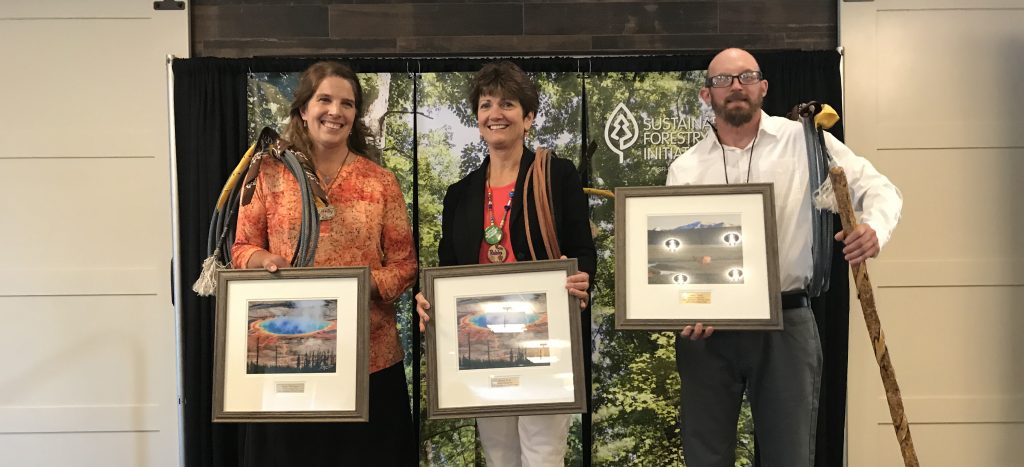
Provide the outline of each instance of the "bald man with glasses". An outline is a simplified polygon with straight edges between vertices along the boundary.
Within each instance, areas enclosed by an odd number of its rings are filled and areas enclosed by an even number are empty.
[[[812,277],[812,209],[806,146],[802,124],[780,117],[769,117],[761,108],[769,86],[755,58],[743,49],[725,49],[712,59],[700,98],[714,109],[715,124],[705,137],[671,164],[666,185],[760,183],[773,183],[778,233],[784,331],[719,331],[699,323],[685,327],[676,339],[677,369],[681,379],[682,450],[688,467],[734,467],[737,423],[744,391],[749,399],[763,467],[813,467],[822,356],[820,342],[807,288]],[[847,172],[860,225],[846,237],[841,231],[835,238],[844,243],[844,258],[854,265],[876,256],[892,234],[900,215],[903,201],[899,190],[868,161],[858,156],[827,132],[824,143],[835,160]]]

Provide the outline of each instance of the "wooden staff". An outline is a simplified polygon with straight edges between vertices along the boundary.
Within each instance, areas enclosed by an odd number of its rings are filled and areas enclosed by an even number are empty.
[[[877,312],[871,284],[865,263],[851,265],[866,323],[886,394],[890,413],[903,458],[906,467],[920,467],[914,447],[909,425],[904,409],[902,399]],[[857,224],[845,174],[840,166],[832,166],[829,171],[829,176],[835,196],[844,232],[848,235],[853,231]]]

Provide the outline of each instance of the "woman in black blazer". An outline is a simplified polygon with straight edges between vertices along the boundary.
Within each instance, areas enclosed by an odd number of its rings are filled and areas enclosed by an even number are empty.
[[[510,61],[486,64],[474,77],[469,101],[477,117],[480,133],[488,147],[488,155],[479,168],[448,188],[443,202],[442,234],[438,249],[439,266],[528,261],[532,259],[526,233],[523,203],[528,203],[530,234],[537,260],[547,258],[533,194],[523,190],[527,171],[537,156],[525,146],[525,137],[533,123],[539,104],[537,89],[522,70]],[[569,425],[569,414],[479,418],[477,424],[488,465],[497,467],[530,465],[549,466],[563,464]],[[580,300],[581,309],[586,309],[589,297],[589,278],[596,273],[596,252],[590,228],[588,199],[582,189],[578,174],[570,161],[552,157],[548,166],[553,221],[559,248],[565,257],[576,258],[580,272],[567,278],[566,289]],[[430,306],[419,293],[416,298],[421,330],[429,319],[424,310]]]
[[[485,242],[483,225],[489,223],[489,217],[485,220],[487,176],[492,157],[487,157],[481,166],[448,188],[443,202],[442,235],[438,250],[439,266],[478,264],[481,242]],[[582,189],[578,174],[571,161],[553,157],[550,162],[552,207],[559,247],[566,257],[577,258],[579,270],[592,275],[596,269],[596,254],[589,221],[587,198]],[[512,200],[508,220],[511,248],[516,261],[531,261],[523,217],[523,197],[516,195]],[[527,193],[527,200],[530,204],[530,217],[531,237],[538,260],[547,258],[532,193]],[[525,147],[520,147],[521,157],[515,177],[515,194],[522,193],[526,171],[533,162],[536,154]],[[493,205],[496,222],[500,225],[501,206],[496,201]],[[587,299],[587,293],[579,293],[581,300]]]

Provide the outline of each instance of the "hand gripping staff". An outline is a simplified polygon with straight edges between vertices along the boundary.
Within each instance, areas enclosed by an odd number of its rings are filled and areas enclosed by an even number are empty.
[[[885,391],[891,417],[904,461],[905,467],[920,467],[913,444],[908,420],[905,413],[900,391],[878,315],[873,294],[873,290],[865,262],[852,266],[853,274],[869,334]],[[822,130],[830,128],[839,120],[839,115],[826,103],[814,118],[815,127],[822,153],[827,161],[829,168],[829,182],[822,186],[815,195],[815,205],[821,208],[839,212],[844,232],[848,234],[857,226],[857,222],[845,173],[842,167],[838,166],[827,151]],[[816,103],[812,102],[807,104],[801,104],[797,109],[802,118],[808,119],[815,114]],[[829,190],[835,194],[834,199],[827,195]]]

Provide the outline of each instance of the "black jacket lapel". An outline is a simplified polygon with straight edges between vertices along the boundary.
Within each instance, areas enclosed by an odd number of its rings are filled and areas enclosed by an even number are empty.
[[[468,182],[467,190],[464,194],[465,198],[459,201],[461,208],[458,213],[462,219],[458,224],[457,232],[464,233],[465,237],[456,246],[460,257],[464,264],[476,264],[479,256],[479,250],[483,235],[484,209],[485,205],[484,197],[487,169],[490,159],[486,157],[482,165],[471,173]]]

